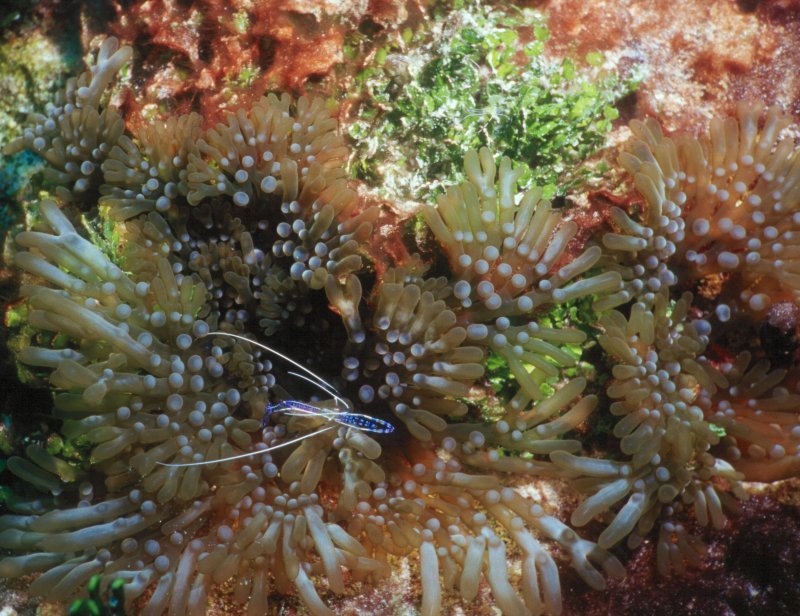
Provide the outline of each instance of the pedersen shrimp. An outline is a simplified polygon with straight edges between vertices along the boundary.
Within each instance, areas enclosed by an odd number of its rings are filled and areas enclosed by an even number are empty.
[[[250,343],[292,364],[310,376],[289,371],[289,374],[307,381],[332,397],[336,404],[333,408],[320,408],[304,402],[293,400],[286,400],[267,405],[262,425],[265,429],[271,416],[279,413],[287,416],[320,418],[339,425],[330,425],[320,429],[259,450],[218,459],[186,463],[168,463],[158,462],[157,464],[168,467],[189,467],[220,463],[264,454],[335,429],[339,426],[364,431],[382,434],[394,432],[394,426],[388,421],[368,415],[354,412],[353,406],[341,396],[334,386],[312,371],[295,360],[266,345],[237,334],[219,331],[208,332],[205,336],[227,336]]]

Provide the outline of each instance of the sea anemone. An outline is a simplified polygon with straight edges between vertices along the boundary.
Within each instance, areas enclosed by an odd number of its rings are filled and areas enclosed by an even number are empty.
[[[760,316],[773,304],[787,299],[797,303],[800,281],[795,255],[800,234],[800,156],[792,138],[781,138],[781,132],[791,121],[776,105],[764,112],[763,104],[741,102],[738,109],[738,118],[713,119],[708,133],[696,139],[683,135],[667,138],[655,120],[631,121],[633,136],[620,157],[620,164],[630,173],[645,202],[644,214],[633,217],[618,207],[613,208],[611,217],[616,230],[603,236],[603,245],[616,253],[616,266],[628,282],[620,302],[635,297],[650,301],[660,287],[711,278],[725,282],[716,310],[721,320],[729,320],[731,311],[739,308]]]
[[[628,317],[614,310],[599,318],[604,332],[598,339],[601,346],[615,361],[612,371],[614,380],[608,388],[612,414],[620,417],[613,429],[623,455],[619,460],[587,458],[559,450],[550,455],[555,464],[578,477],[574,485],[589,495],[572,514],[571,523],[579,527],[610,511],[610,521],[597,542],[607,550],[627,537],[628,547],[635,547],[658,525],[658,570],[663,574],[685,570],[686,564],[698,564],[706,548],[682,521],[689,510],[699,525],[723,529],[729,512],[738,511],[737,500],[746,499],[743,480],[771,480],[796,473],[798,456],[796,407],[798,397],[779,387],[786,371],[769,371],[769,362],[762,361],[749,368],[751,353],[743,352],[734,363],[716,367],[706,355],[711,327],[706,320],[690,318],[692,295],[687,293],[671,306],[665,288],[655,294],[652,309],[642,302],[634,303]],[[728,434],[721,445],[720,430]],[[749,442],[745,455],[739,448]]]
[[[506,158],[497,171],[490,151],[466,153],[467,181],[450,191],[425,215],[451,264],[451,274],[434,277],[418,256],[383,270],[369,267],[368,243],[379,209],[361,205],[340,167],[347,156],[331,111],[318,99],[269,96],[206,130],[198,116],[184,116],[130,134],[97,132],[96,122],[80,125],[92,140],[102,136],[88,185],[79,187],[57,157],[49,162],[67,175],[50,175],[62,203],[47,200],[31,205],[31,228],[16,236],[15,264],[27,274],[20,308],[33,343],[18,354],[19,362],[49,375],[61,434],[87,455],[77,464],[34,444],[9,460],[8,469],[29,486],[11,514],[0,517],[0,546],[20,553],[0,560],[4,578],[44,571],[29,589],[63,601],[96,574],[125,580],[125,596],[146,614],[200,612],[213,585],[236,580],[232,598],[250,614],[264,613],[269,589],[295,591],[313,614],[330,614],[317,588],[344,593],[346,579],[371,581],[389,575],[389,556],[420,554],[423,614],[440,613],[444,588],[457,587],[463,600],[473,600],[483,577],[506,614],[559,613],[560,589],[555,561],[536,537],[559,542],[579,574],[595,589],[606,584],[596,566],[616,576],[623,571],[615,557],[573,531],[501,480],[495,472],[559,474],[558,467],[532,455],[580,450],[578,441],[558,438],[580,424],[595,407],[596,398],[582,395],[586,379],[567,381],[549,398],[539,386],[576,360],[561,347],[584,340],[583,332],[539,326],[536,311],[568,300],[620,291],[622,281],[618,272],[592,273],[601,249],[571,246],[577,229],[534,190],[517,196],[518,172]],[[377,436],[333,422],[339,403],[311,388],[257,342],[266,344],[329,379],[364,413],[395,425],[392,436]],[[500,418],[485,419],[469,401],[470,391],[484,376],[483,362],[490,350],[506,359],[519,386]],[[109,39],[71,97],[110,118],[102,93],[130,52]],[[269,401],[307,399],[320,413],[263,415]],[[510,582],[506,542],[513,539],[522,554],[521,597]],[[106,250],[85,238],[74,205],[96,217]],[[45,145],[66,140],[55,123]],[[32,135],[48,121],[33,118]],[[96,211],[89,199],[90,188],[98,194]]]
[[[753,361],[752,353],[746,350],[737,356],[733,362],[725,362],[719,367],[726,384],[714,394],[706,392],[697,399],[708,420],[724,430],[725,435],[720,444],[725,453],[721,455],[750,481],[769,482],[798,475],[800,468],[800,419],[797,413],[800,396],[789,387],[796,377],[787,375],[786,369],[771,370],[768,360]]]

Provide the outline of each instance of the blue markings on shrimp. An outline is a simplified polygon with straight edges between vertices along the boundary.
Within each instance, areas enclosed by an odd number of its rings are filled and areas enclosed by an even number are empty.
[[[268,405],[265,414],[263,423],[265,427],[270,416],[274,413],[279,413],[289,416],[311,416],[318,417],[332,421],[344,426],[375,433],[386,434],[394,431],[394,426],[387,421],[368,415],[333,409],[318,408],[309,404],[298,401],[288,400],[276,404]]]
[[[393,432],[395,428],[392,424],[385,420],[367,415],[354,413],[344,413],[332,419],[343,425],[365,431],[377,433],[386,434]]]

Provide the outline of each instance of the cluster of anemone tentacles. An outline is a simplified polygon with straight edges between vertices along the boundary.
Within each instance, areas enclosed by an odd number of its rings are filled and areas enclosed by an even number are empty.
[[[551,460],[574,477],[574,485],[589,495],[571,516],[577,527],[600,515],[610,521],[597,543],[607,549],[624,539],[634,548],[657,526],[657,565],[663,575],[700,562],[706,548],[685,522],[689,517],[702,527],[723,528],[727,513],[736,513],[739,501],[747,497],[742,481],[774,481],[800,474],[800,398],[795,370],[771,369],[767,359],[755,359],[749,349],[734,356],[710,352],[718,330],[737,313],[740,327],[753,326],[773,305],[800,303],[800,152],[791,136],[781,133],[792,121],[775,106],[764,112],[762,104],[740,103],[737,118],[712,121],[708,135],[665,137],[656,121],[632,122],[633,139],[625,146],[619,162],[629,171],[645,204],[638,214],[613,207],[610,218],[615,228],[601,239],[607,251],[601,265],[623,276],[624,290],[598,300],[596,309],[627,305],[600,316],[600,344],[614,363],[609,393],[611,413],[621,417],[614,427],[623,457],[613,460],[596,460],[561,451],[552,453]],[[688,292],[671,302],[671,291],[680,287],[714,289],[715,309],[704,315]]]
[[[434,277],[420,258],[372,268],[367,250],[380,211],[361,204],[342,171],[348,154],[331,111],[322,100],[269,96],[209,128],[197,114],[154,123],[129,135],[108,99],[107,87],[132,52],[107,38],[90,70],[68,86],[61,101],[31,123],[9,150],[31,149],[43,155],[58,200],[35,203],[30,228],[16,236],[15,264],[28,275],[21,289],[32,345],[19,352],[18,361],[49,375],[61,434],[88,453],[80,465],[31,443],[7,468],[31,487],[0,520],[0,546],[18,553],[0,560],[3,578],[41,572],[30,591],[65,600],[96,574],[125,580],[125,599],[145,614],[203,613],[211,586],[227,584],[244,614],[264,614],[270,593],[294,591],[313,614],[331,614],[321,595],[389,576],[392,556],[419,558],[422,614],[439,614],[449,588],[470,602],[484,579],[503,614],[559,613],[559,572],[543,541],[558,543],[585,582],[598,589],[623,568],[607,550],[625,538],[634,546],[659,523],[659,568],[665,572],[700,560],[703,545],[682,526],[684,511],[719,529],[743,492],[744,478],[769,479],[798,472],[798,397],[781,386],[787,374],[743,353],[733,364],[714,362],[705,355],[714,329],[691,305],[691,295],[670,300],[677,280],[725,274],[725,297],[757,314],[784,295],[793,299],[794,212],[800,212],[800,159],[788,141],[775,142],[784,121],[772,110],[759,129],[760,108],[743,108],[740,120],[713,124],[710,141],[667,140],[653,123],[633,125],[637,136],[621,159],[646,201],[642,215],[614,210],[613,229],[597,245],[577,246],[577,227],[534,188],[518,193],[519,169],[485,150],[465,154],[465,182],[450,189],[422,213],[449,264],[449,275]],[[555,305],[592,297],[603,333],[598,341],[614,364],[609,395],[623,458],[609,460],[581,457],[581,442],[568,436],[598,405],[582,378],[563,379],[553,394],[546,386],[577,360],[565,347],[586,340],[581,330],[543,327],[537,317]],[[332,381],[360,412],[392,423],[398,429],[385,436],[331,423],[332,414],[274,414],[262,423],[267,403],[298,398],[327,410],[334,406],[275,356],[251,343],[212,332],[228,332],[267,344]],[[502,482],[510,475],[560,475],[588,494],[571,519],[578,527],[599,516],[609,521],[597,544],[583,539],[534,501]],[[488,354],[502,357],[514,379],[512,396],[491,418],[469,404],[471,388],[482,385]],[[85,236],[86,219],[105,232],[108,246],[99,247]],[[520,557],[520,574],[509,571],[508,543]],[[249,458],[184,467],[245,453]]]

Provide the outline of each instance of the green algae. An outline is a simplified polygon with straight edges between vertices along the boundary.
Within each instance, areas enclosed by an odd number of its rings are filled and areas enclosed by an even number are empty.
[[[403,31],[371,53],[371,59],[356,76],[357,101],[348,130],[355,151],[350,163],[353,176],[380,185],[385,197],[403,200],[425,201],[462,178],[460,162],[466,149],[485,146],[524,165],[523,186],[543,185],[546,196],[562,195],[606,171],[602,164],[591,168],[580,164],[604,145],[606,136],[618,114],[616,104],[639,85],[635,74],[622,76],[606,66],[604,56],[594,51],[581,60],[548,58],[545,51],[549,34],[542,15],[532,10],[501,11],[469,2],[414,33]],[[345,54],[356,58],[369,37],[348,40]]]

